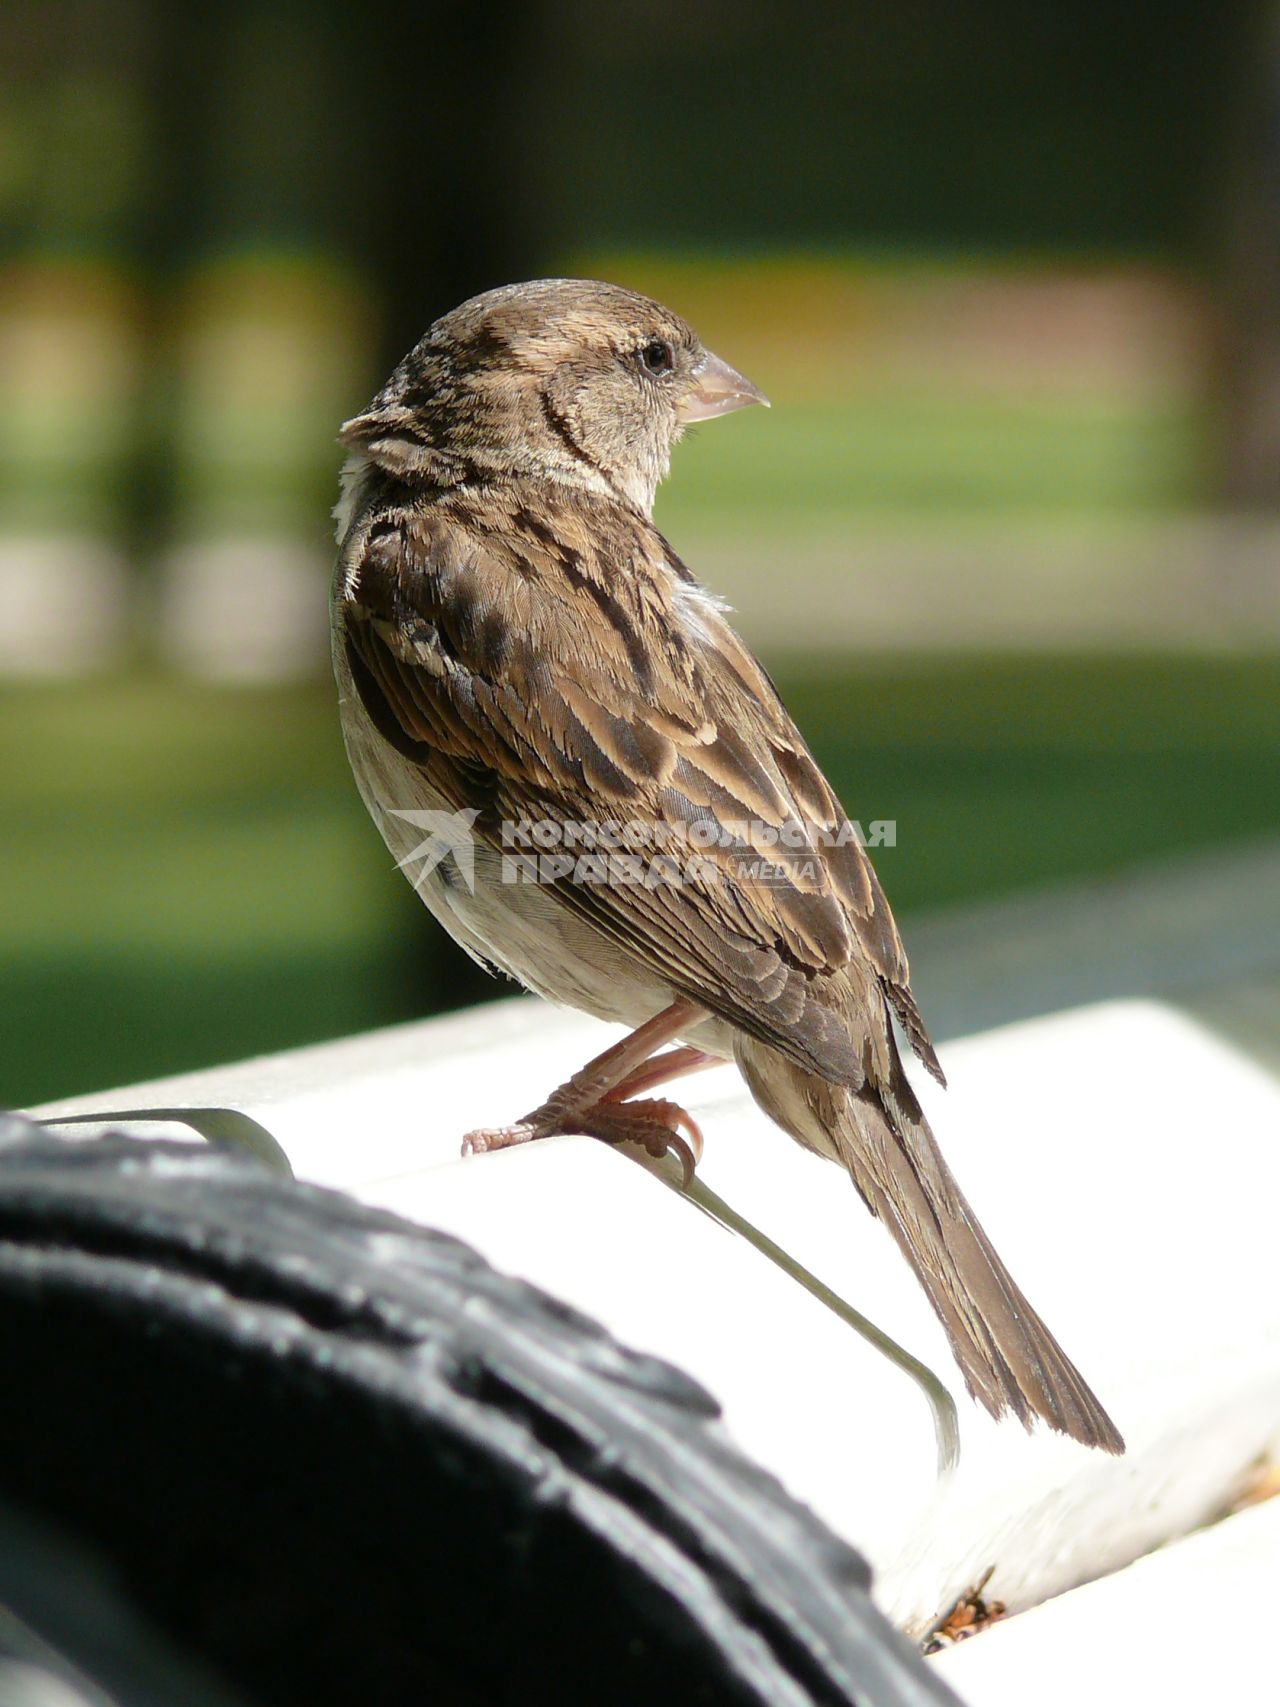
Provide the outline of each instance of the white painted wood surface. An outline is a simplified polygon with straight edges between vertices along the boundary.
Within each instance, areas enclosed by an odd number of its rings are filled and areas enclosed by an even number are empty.
[[[1279,1699],[1274,1650],[1277,1574],[1280,1557],[1280,1500],[1272,1499],[1148,1556],[1115,1575],[1080,1588],[990,1629],[935,1657],[933,1662],[970,1707],[1114,1707],[1158,1702],[1163,1707],[1262,1707]]]
[[[1131,1448],[1118,1462],[1046,1433],[993,1425],[963,1395],[942,1335],[907,1268],[835,1167],[802,1152],[758,1114],[729,1067],[689,1081],[687,1101],[705,1127],[707,1184],[942,1375],[960,1404],[964,1450],[959,1471],[937,1484],[930,1417],[917,1389],[813,1298],[644,1168],[590,1140],[567,1139],[461,1162],[457,1142],[466,1127],[516,1117],[610,1038],[609,1029],[520,998],[452,1017],[47,1107],[41,1116],[159,1106],[229,1106],[246,1111],[276,1135],[299,1174],[463,1236],[492,1259],[594,1315],[630,1344],[673,1358],[718,1394],[733,1438],[872,1559],[881,1603],[907,1629],[920,1633],[992,1565],[988,1594],[1019,1610],[1110,1572],[1221,1513],[1257,1462],[1280,1448],[1280,1305],[1273,1220],[1280,1191],[1280,1085],[1257,1064],[1176,1011],[1153,1003],[1109,1003],[1018,1024],[946,1046],[950,1093],[921,1086],[931,1119],[968,1194],[1014,1273],[1112,1411]],[[1017,1619],[965,1645],[960,1661],[1020,1628]],[[1040,1671],[1023,1670],[1023,1700],[1043,1701]]]

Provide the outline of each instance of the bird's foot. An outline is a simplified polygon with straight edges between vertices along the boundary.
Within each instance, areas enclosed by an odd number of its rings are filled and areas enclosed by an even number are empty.
[[[687,1189],[703,1152],[703,1137],[695,1120],[677,1104],[663,1099],[646,1099],[630,1102],[605,1099],[585,1109],[560,1112],[549,1107],[526,1119],[507,1126],[476,1129],[465,1136],[461,1149],[464,1156],[487,1153],[554,1136],[583,1134],[612,1144],[635,1143],[657,1159],[671,1152],[679,1159]]]
[[[656,1159],[672,1152],[680,1161],[685,1189],[691,1184],[704,1147],[702,1133],[696,1121],[679,1105],[664,1099],[644,1099],[636,1101],[617,1101],[607,1099],[578,1115],[575,1129],[609,1143],[635,1143]]]
[[[687,1188],[703,1151],[702,1133],[690,1115],[676,1104],[658,1099],[625,1100],[639,1092],[710,1064],[713,1059],[702,1050],[685,1045],[655,1053],[702,1017],[697,1006],[678,1000],[599,1055],[557,1089],[542,1105],[511,1126],[477,1129],[467,1134],[461,1147],[464,1156],[489,1152],[556,1135],[586,1134],[611,1143],[637,1143],[657,1159],[672,1151],[680,1160]]]

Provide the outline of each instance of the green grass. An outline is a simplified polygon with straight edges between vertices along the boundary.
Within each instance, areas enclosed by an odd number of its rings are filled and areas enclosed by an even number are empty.
[[[365,816],[345,766],[330,688],[225,691],[151,677],[1,691],[0,710],[11,736],[0,751],[6,832],[0,843],[0,970],[7,996],[0,1040],[0,1103],[20,1104],[348,1032],[501,991],[454,951],[411,895]],[[1136,862],[1280,828],[1280,660],[842,659],[774,664],[785,696],[854,817],[897,819],[899,844],[876,857],[898,913],[1118,869]]]
[[[153,678],[1,691],[0,712],[12,734],[0,757],[7,834],[0,843],[0,966],[9,994],[0,1045],[0,1104],[22,1104],[392,1022],[475,991],[477,971],[455,960],[392,866],[350,782],[328,683],[297,690],[229,691]]]
[[[785,697],[853,817],[897,819],[898,845],[875,856],[887,890],[898,913],[1113,871],[1140,862],[1280,829],[1280,659],[1036,658],[877,661],[850,677],[845,665],[780,672]]]
[[[895,392],[885,396],[861,395],[832,405],[800,404],[746,412],[727,426],[718,422],[693,432],[677,452],[672,477],[658,497],[658,522],[670,531],[708,519],[749,534],[763,523],[830,532],[881,515],[956,518],[1029,515],[1097,519],[1174,511],[1192,502],[1203,481],[1203,427],[1192,408],[1173,401],[1060,395],[978,397],[949,392]]]

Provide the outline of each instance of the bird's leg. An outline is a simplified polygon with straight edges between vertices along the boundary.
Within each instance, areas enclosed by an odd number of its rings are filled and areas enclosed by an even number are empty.
[[[583,1133],[610,1142],[636,1142],[657,1157],[674,1148],[689,1179],[702,1149],[702,1136],[694,1120],[675,1104],[656,1099],[626,1104],[622,1099],[711,1062],[702,1051],[684,1047],[657,1054],[669,1041],[698,1021],[702,1011],[694,1003],[675,1002],[583,1067],[536,1109],[512,1126],[472,1131],[463,1141],[463,1155],[476,1154],[558,1134]]]
[[[613,1102],[624,1100],[681,1076],[724,1064],[722,1058],[691,1046],[681,1046],[658,1054],[637,1068],[611,1090],[605,1100]]]

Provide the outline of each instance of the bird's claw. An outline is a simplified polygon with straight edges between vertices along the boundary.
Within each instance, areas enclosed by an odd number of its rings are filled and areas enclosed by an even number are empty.
[[[529,1122],[518,1122],[506,1126],[474,1129],[464,1136],[461,1147],[462,1156],[467,1157],[513,1147],[533,1140],[541,1134]]]
[[[580,1117],[581,1130],[610,1143],[636,1143],[657,1160],[673,1152],[681,1162],[684,1189],[690,1185],[704,1149],[702,1133],[696,1121],[679,1105],[663,1099],[646,1099],[632,1102],[606,1102],[597,1105]]]

